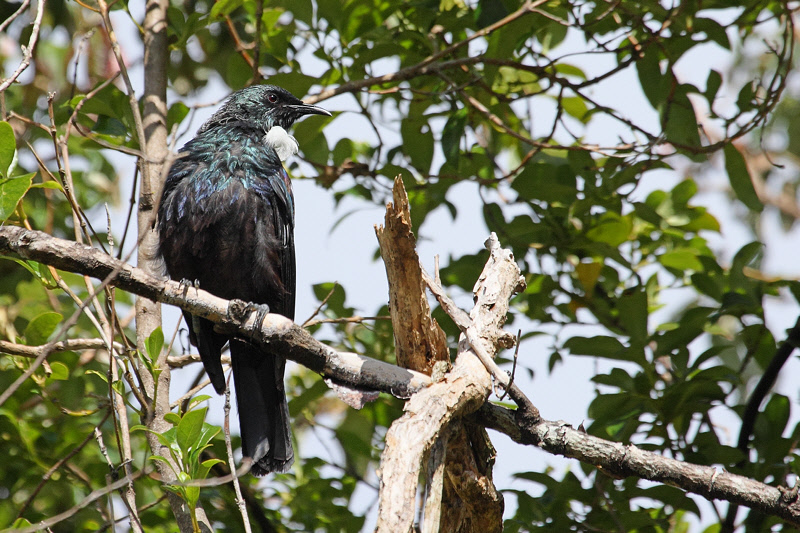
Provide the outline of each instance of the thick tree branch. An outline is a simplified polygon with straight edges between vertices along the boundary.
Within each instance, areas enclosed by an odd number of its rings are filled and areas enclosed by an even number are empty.
[[[717,467],[695,465],[642,450],[634,445],[610,442],[574,429],[563,421],[555,422],[541,419],[533,424],[521,423],[514,411],[486,403],[473,417],[481,424],[506,434],[516,442],[529,445],[535,445],[550,453],[576,459],[602,468],[605,472],[618,477],[635,477],[665,484],[700,495],[710,500],[723,500],[753,508],[767,514],[779,517],[800,527],[800,501],[791,490],[781,487],[773,487],[746,477],[727,472]]]
[[[269,344],[272,349],[338,383],[356,388],[385,392],[401,398],[407,398],[431,382],[426,375],[352,353],[340,353],[316,340],[305,330],[288,319],[276,314],[268,314],[260,331],[255,326],[254,313],[249,313],[242,302],[230,302],[199,289],[189,288],[177,282],[159,279],[91,247],[51,236],[45,233],[12,226],[0,227],[0,254],[44,263],[66,271],[84,274],[101,279],[116,271],[110,284],[151,300],[172,305],[218,323],[225,330],[265,345]]]
[[[415,517],[415,495],[421,471],[431,450],[438,449],[437,441],[448,438],[450,430],[456,431],[457,444],[447,447],[447,453],[466,458],[472,456],[474,447],[490,448],[486,435],[475,435],[474,442],[461,432],[464,428],[450,425],[480,407],[492,391],[491,376],[487,368],[498,348],[507,345],[508,335],[500,329],[505,322],[510,298],[523,286],[518,265],[514,262],[512,254],[501,248],[495,236],[486,242],[492,254],[474,288],[476,302],[470,317],[475,333],[472,341],[463,336],[454,368],[442,380],[413,396],[406,406],[404,416],[393,423],[386,437],[386,448],[382,456],[380,471],[381,484],[377,532],[411,532]],[[425,517],[426,523],[448,524],[441,528],[447,531],[473,530],[498,531],[502,528],[502,499],[493,486],[490,468],[463,476],[450,486],[450,500],[467,502],[461,507],[465,513],[443,514],[440,521]],[[397,216],[397,207],[408,215],[401,182],[395,181],[395,208],[387,208],[387,218]],[[416,271],[415,282],[405,290],[411,293],[423,292],[421,267],[416,263],[407,267]],[[442,459],[436,459],[437,451],[434,455],[432,467],[439,469]],[[437,494],[432,494],[429,512],[436,507]],[[488,364],[476,352],[476,347],[488,360]],[[445,478],[450,473],[445,463]],[[447,489],[448,485],[444,484],[436,490]],[[403,327],[403,323],[395,323],[395,328]],[[471,506],[477,505],[479,512]]]

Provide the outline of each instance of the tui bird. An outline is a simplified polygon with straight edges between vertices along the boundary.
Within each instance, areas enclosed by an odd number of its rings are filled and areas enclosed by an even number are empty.
[[[158,212],[159,252],[171,279],[199,283],[199,287],[224,299],[237,299],[258,304],[263,313],[268,309],[294,320],[295,296],[294,202],[290,180],[281,162],[298,151],[297,141],[285,131],[298,119],[308,114],[331,115],[321,107],[305,104],[284,89],[271,85],[258,85],[235,92],[182,149],[180,156],[172,165],[167,176]],[[238,406],[243,454],[253,460],[251,472],[258,476],[273,472],[286,472],[294,460],[288,410],[283,381],[285,358],[280,354],[263,351],[245,340],[216,332],[211,321],[184,312],[192,343],[198,348],[204,367],[216,391],[221,394],[226,388],[220,356],[223,346],[229,342]]]

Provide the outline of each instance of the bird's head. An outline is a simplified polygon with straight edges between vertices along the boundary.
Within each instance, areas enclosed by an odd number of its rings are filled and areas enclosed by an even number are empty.
[[[234,122],[250,128],[258,129],[266,133],[274,126],[279,126],[286,130],[297,120],[306,115],[313,114],[331,116],[330,112],[322,108],[304,103],[284,89],[273,85],[257,85],[240,90],[232,94],[221,108],[201,127],[198,134],[219,125],[229,124]]]

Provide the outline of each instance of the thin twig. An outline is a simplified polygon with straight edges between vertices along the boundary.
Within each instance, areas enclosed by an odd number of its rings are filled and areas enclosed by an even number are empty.
[[[130,476],[126,476],[112,483],[101,489],[97,489],[93,491],[85,498],[77,504],[69,509],[59,514],[24,528],[4,530],[9,533],[35,533],[43,530],[47,530],[57,524],[73,516],[77,513],[97,500],[121,488],[144,475],[148,475],[149,471],[140,470]]]
[[[329,292],[325,297],[320,303],[311,315],[301,326],[306,327],[311,320],[320,313],[321,310],[327,302],[332,296],[339,285],[338,282],[334,282],[333,286]]]
[[[57,342],[48,348],[51,353],[67,351],[107,349],[108,344],[105,340],[94,338],[76,338]],[[0,340],[0,353],[31,358],[37,358],[49,345],[41,345],[31,346],[14,343],[4,340]],[[125,346],[115,341],[112,345],[115,350],[121,353],[125,353]]]
[[[113,473],[117,470],[110,458],[101,431],[96,426],[93,433],[99,447],[101,454],[105,459],[109,468],[109,472],[105,476],[106,482],[110,483],[114,477]],[[113,498],[110,492],[109,495],[108,502],[109,516],[109,520],[115,522]]]
[[[308,328],[316,325],[329,323],[333,324],[350,323],[360,323],[368,321],[387,320],[391,320],[391,316],[380,315],[376,316],[367,316],[369,317],[358,316],[334,318],[329,318],[313,320],[307,320],[302,326]]]
[[[9,25],[17,18],[28,8],[30,4],[30,0],[24,0],[20,5],[20,7],[8,18],[1,23],[0,24],[0,32],[4,32]]]
[[[11,76],[0,83],[0,93],[4,92],[29,66],[33,55],[34,50],[38,40],[41,25],[44,13],[44,8],[45,0],[39,0],[37,6],[37,13],[27,46],[22,46],[23,57],[19,65],[15,71]],[[12,15],[12,19],[19,15],[19,10]]]
[[[235,472],[236,470],[232,447],[230,432],[230,412],[231,408],[230,399],[230,374],[226,381],[224,411],[224,424],[223,429],[229,468],[231,472]],[[243,520],[244,528],[246,533],[251,533],[250,521],[247,512],[246,503],[242,496],[241,488],[239,484],[238,477],[232,476],[232,482],[236,497],[235,501]]]
[[[206,379],[201,382],[192,388],[187,392],[175,401],[171,402],[170,407],[174,409],[176,407],[180,405],[185,401],[191,398],[211,383],[209,379]]]
[[[518,334],[516,340],[511,373],[510,372],[510,377],[509,386],[513,385],[514,381],[517,364],[521,338],[521,329],[519,329]],[[502,395],[498,396],[498,400],[502,401],[506,396],[508,394],[508,390],[504,390]]]

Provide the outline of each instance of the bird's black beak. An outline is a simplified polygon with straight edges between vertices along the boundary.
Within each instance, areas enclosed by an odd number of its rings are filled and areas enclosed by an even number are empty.
[[[304,104],[286,106],[292,109],[298,116],[315,114],[318,115],[328,116],[332,116],[330,112],[320,107],[314,105],[308,104]]]

